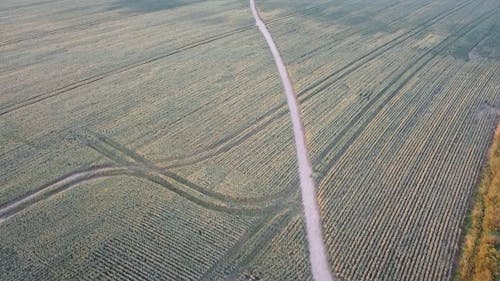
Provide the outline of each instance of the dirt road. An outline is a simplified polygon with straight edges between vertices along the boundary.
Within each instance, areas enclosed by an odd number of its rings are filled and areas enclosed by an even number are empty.
[[[255,4],[255,0],[250,0],[250,4],[253,16],[260,31],[264,37],[272,53],[284,87],[292,122],[294,135],[299,172],[301,190],[309,251],[309,257],[314,280],[319,281],[333,281],[334,279],[330,271],[327,257],[324,245],[319,205],[317,200],[315,186],[312,175],[312,166],[310,161],[305,139],[305,134],[297,99],[289,76],[278,49],[272,38],[272,37],[265,24],[260,17]]]

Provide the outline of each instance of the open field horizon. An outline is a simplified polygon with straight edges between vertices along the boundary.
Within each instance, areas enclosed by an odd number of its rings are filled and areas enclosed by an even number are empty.
[[[248,1],[220,0],[133,1],[129,0],[8,0],[0,2],[0,267],[0,280],[312,280],[301,200],[293,130],[282,84],[272,55],[253,18]],[[465,221],[500,113],[500,17],[498,0],[440,0],[311,1],[256,0],[257,7],[282,56],[297,95],[316,184],[325,246],[330,268],[340,280],[453,280],[460,252]]]

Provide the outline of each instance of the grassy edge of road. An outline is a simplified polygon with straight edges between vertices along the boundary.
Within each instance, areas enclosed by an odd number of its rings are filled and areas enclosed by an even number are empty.
[[[500,276],[500,123],[496,129],[494,137],[489,153],[488,161],[484,169],[483,175],[476,194],[474,200],[473,204],[465,225],[465,235],[456,280],[463,281],[492,281],[499,280]]]

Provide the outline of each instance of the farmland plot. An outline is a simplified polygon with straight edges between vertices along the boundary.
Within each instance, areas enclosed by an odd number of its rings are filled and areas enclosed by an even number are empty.
[[[1,209],[2,268],[2,280],[87,279],[199,279],[218,272],[223,260],[244,255],[245,251],[269,235],[267,229],[299,211],[280,197],[263,200],[265,195],[274,193],[272,185],[247,175],[249,187],[237,188],[243,180],[230,184],[233,190],[210,190],[172,172],[166,172],[156,165],[170,165],[176,161],[150,161],[157,156],[177,160],[201,150],[210,152],[206,146],[251,123],[265,110],[251,100],[271,105],[282,101],[280,85],[272,68],[273,63],[251,22],[246,5],[230,1],[184,5],[146,12],[126,7],[117,11],[113,3],[97,2],[86,8],[66,2],[76,15],[69,16],[64,6],[57,6],[63,11],[40,10],[40,14],[32,16],[33,10],[26,11],[26,25],[34,25],[37,20],[46,21],[46,13],[53,22],[35,26],[48,29],[45,34],[40,30],[25,32],[4,24],[6,39],[2,47],[2,93]],[[41,46],[51,51],[57,46],[65,49],[49,58]],[[262,200],[256,204],[240,196],[248,197],[256,192]],[[100,21],[88,23],[89,15],[93,10]],[[240,178],[230,166],[235,181]],[[30,7],[11,7],[23,11]],[[113,60],[108,54],[122,58]]]
[[[311,280],[300,201],[292,131],[280,82],[272,57],[257,29],[246,1],[138,1],[116,0],[10,1],[0,2],[0,167],[0,280]],[[285,60],[300,100],[319,194],[326,245],[332,270],[344,280],[451,280],[458,252],[463,221],[497,118],[494,108],[500,106],[500,69],[498,53],[498,4],[493,1],[316,1],[271,1],[256,2]]]
[[[479,57],[476,61],[463,56],[463,50],[471,50],[487,38],[498,36],[493,30],[498,26],[498,12],[493,2],[470,3],[466,2],[453,6],[443,3],[414,3],[422,8],[397,13],[397,9],[408,4],[403,2],[391,7],[392,13],[381,12],[367,21],[366,28],[349,31],[353,26],[333,26],[320,16],[299,23],[296,19],[271,27],[290,67],[297,90],[302,96],[304,116],[313,158],[317,170],[326,239],[334,272],[347,280],[450,280],[456,258],[461,228],[470,195],[475,185],[483,158],[497,118],[495,112],[482,110],[485,104],[498,107],[499,83],[499,69],[498,58]],[[413,28],[392,31],[388,34],[383,30],[372,33],[373,21],[381,21],[394,26],[394,21]],[[350,34],[345,40],[334,37]],[[404,17],[394,19],[394,13]],[[354,63],[343,63],[354,58]],[[329,12],[321,11],[326,18]]]

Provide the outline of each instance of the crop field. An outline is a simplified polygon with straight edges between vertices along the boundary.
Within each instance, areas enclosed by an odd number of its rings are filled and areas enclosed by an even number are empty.
[[[0,5],[0,280],[312,280],[293,132],[284,91],[273,57],[253,18],[248,1],[222,0],[88,0],[1,0]],[[280,51],[299,99],[320,207],[324,241],[331,271],[338,280],[454,280],[464,237],[464,226],[500,113],[500,4],[495,0],[318,0],[256,0],[258,9]]]

